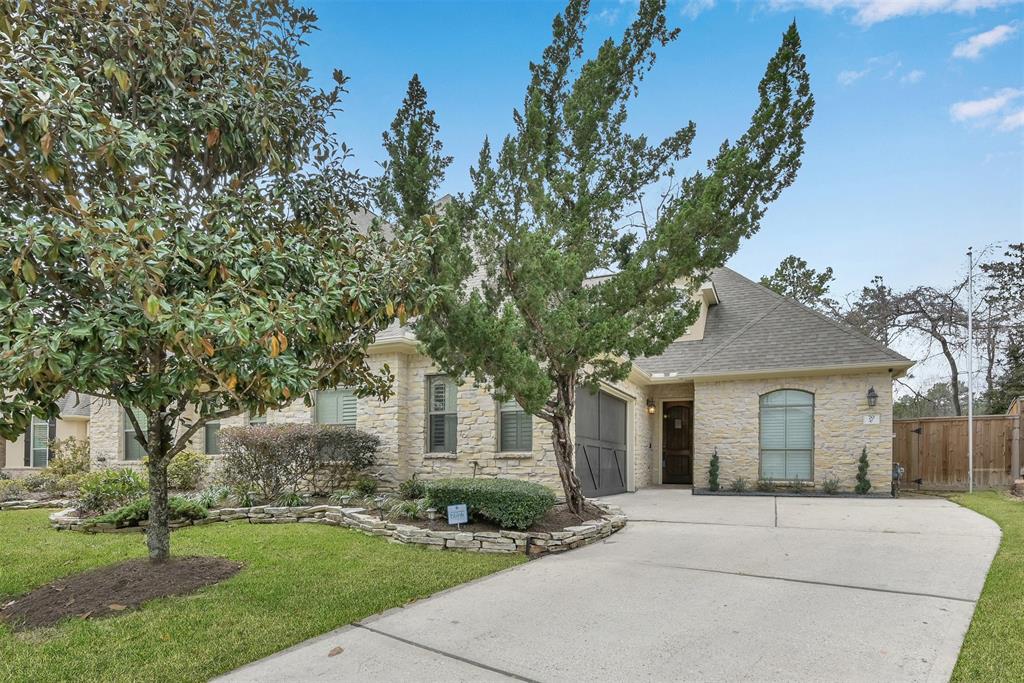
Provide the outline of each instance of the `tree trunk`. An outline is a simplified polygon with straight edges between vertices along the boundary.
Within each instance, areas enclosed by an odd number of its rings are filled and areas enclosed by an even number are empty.
[[[575,514],[583,515],[585,500],[580,482],[575,472],[574,449],[574,440],[570,430],[575,404],[575,395],[576,379],[574,375],[560,377],[556,381],[556,394],[554,411],[550,419],[552,426],[552,440],[557,465],[568,509]]]
[[[585,499],[582,491],[581,484],[575,472],[574,463],[574,446],[569,429],[570,420],[562,415],[556,415],[552,421],[552,440],[560,477],[568,508],[572,512],[578,515],[583,515]]]
[[[150,505],[149,514],[149,525],[147,531],[147,543],[150,560],[154,562],[163,562],[170,558],[170,540],[168,494],[167,465],[165,459],[151,456],[148,462],[149,490]]]
[[[959,373],[956,361],[948,343],[944,338],[939,338],[940,346],[950,368],[950,384],[952,391],[952,402],[956,416],[961,416],[963,411],[959,393]]]

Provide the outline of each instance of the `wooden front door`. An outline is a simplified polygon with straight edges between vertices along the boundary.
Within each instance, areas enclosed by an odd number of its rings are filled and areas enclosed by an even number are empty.
[[[663,409],[662,448],[663,463],[662,484],[693,484],[693,449],[692,406],[685,404],[666,404]]]

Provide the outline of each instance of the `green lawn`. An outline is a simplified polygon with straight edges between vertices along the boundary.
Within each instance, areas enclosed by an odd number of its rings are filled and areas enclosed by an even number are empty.
[[[952,500],[992,519],[1000,525],[1003,535],[1000,547],[990,569],[952,677],[952,681],[1024,681],[1024,504],[1001,492],[986,491],[952,496]]]
[[[182,529],[172,535],[172,553],[179,555],[217,555],[243,562],[246,567],[233,578],[188,596],[155,600],[138,611],[107,619],[66,621],[54,628],[15,633],[0,624],[0,681],[199,681],[227,671],[334,628],[525,561],[522,556],[442,552],[404,546],[334,527],[302,524],[258,525],[235,522]],[[0,512],[0,603],[59,577],[145,554],[142,534],[85,534],[48,529],[47,510]]]

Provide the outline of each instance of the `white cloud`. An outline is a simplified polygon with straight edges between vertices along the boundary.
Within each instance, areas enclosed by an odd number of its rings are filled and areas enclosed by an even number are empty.
[[[919,69],[915,69],[903,75],[900,79],[900,83],[915,84],[921,81],[926,74],[925,71]]]
[[[706,11],[713,9],[717,0],[687,0],[682,7],[682,15],[690,19],[694,19],[700,14]]]
[[[848,86],[861,79],[870,72],[870,68],[857,71],[859,70],[845,70],[840,72],[837,77],[839,83],[844,86]]]
[[[956,58],[978,59],[983,51],[1007,41],[1017,30],[1017,25],[1004,24],[987,31],[977,34],[957,44],[954,48],[952,56]]]
[[[603,8],[597,15],[597,19],[610,25],[614,25],[617,21],[620,15],[620,8]]]
[[[1024,109],[1021,109],[1004,117],[997,128],[1003,131],[1012,131],[1018,128],[1024,127]]]
[[[978,10],[1017,4],[1023,0],[770,0],[771,6],[776,9],[789,10],[798,7],[822,10],[827,12],[838,11],[854,12],[854,22],[866,26],[900,17],[941,13],[972,13]]]
[[[966,121],[991,116],[999,112],[1018,97],[1024,95],[1024,90],[1012,88],[1003,88],[990,97],[977,100],[971,100],[954,103],[950,108],[951,118],[955,121]],[[1012,119],[1017,115],[1012,115],[1003,121]]]

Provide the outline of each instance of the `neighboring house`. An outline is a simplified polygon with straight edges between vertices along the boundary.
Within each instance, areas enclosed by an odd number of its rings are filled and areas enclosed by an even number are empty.
[[[91,397],[69,393],[59,402],[60,416],[49,421],[33,418],[30,429],[15,441],[3,441],[4,453],[4,471],[16,477],[23,476],[47,466],[50,456],[49,443],[55,439],[72,438],[83,439],[88,438]]]
[[[818,486],[834,476],[846,490],[854,486],[859,453],[866,445],[870,463],[869,476],[878,490],[886,491],[892,469],[892,378],[903,375],[914,363],[867,337],[722,267],[694,295],[701,303],[701,315],[691,329],[660,356],[638,360],[629,379],[595,393],[579,392],[576,413],[577,471],[588,495],[606,495],[658,484],[707,484],[708,465],[714,452],[719,453],[722,486],[741,476],[751,484],[761,479],[806,481]],[[515,403],[499,404],[485,389],[448,380],[421,352],[410,329],[394,327],[381,334],[370,348],[370,365],[388,364],[394,376],[394,395],[388,402],[357,398],[346,388],[316,394],[312,409],[298,402],[263,416],[235,417],[196,435],[192,447],[216,454],[220,427],[256,423],[313,422],[354,426],[382,437],[382,474],[392,483],[412,477],[477,476],[515,477],[560,487],[547,423],[525,414]],[[120,407],[96,402],[90,430],[93,458],[114,464],[135,462],[142,456]]]

